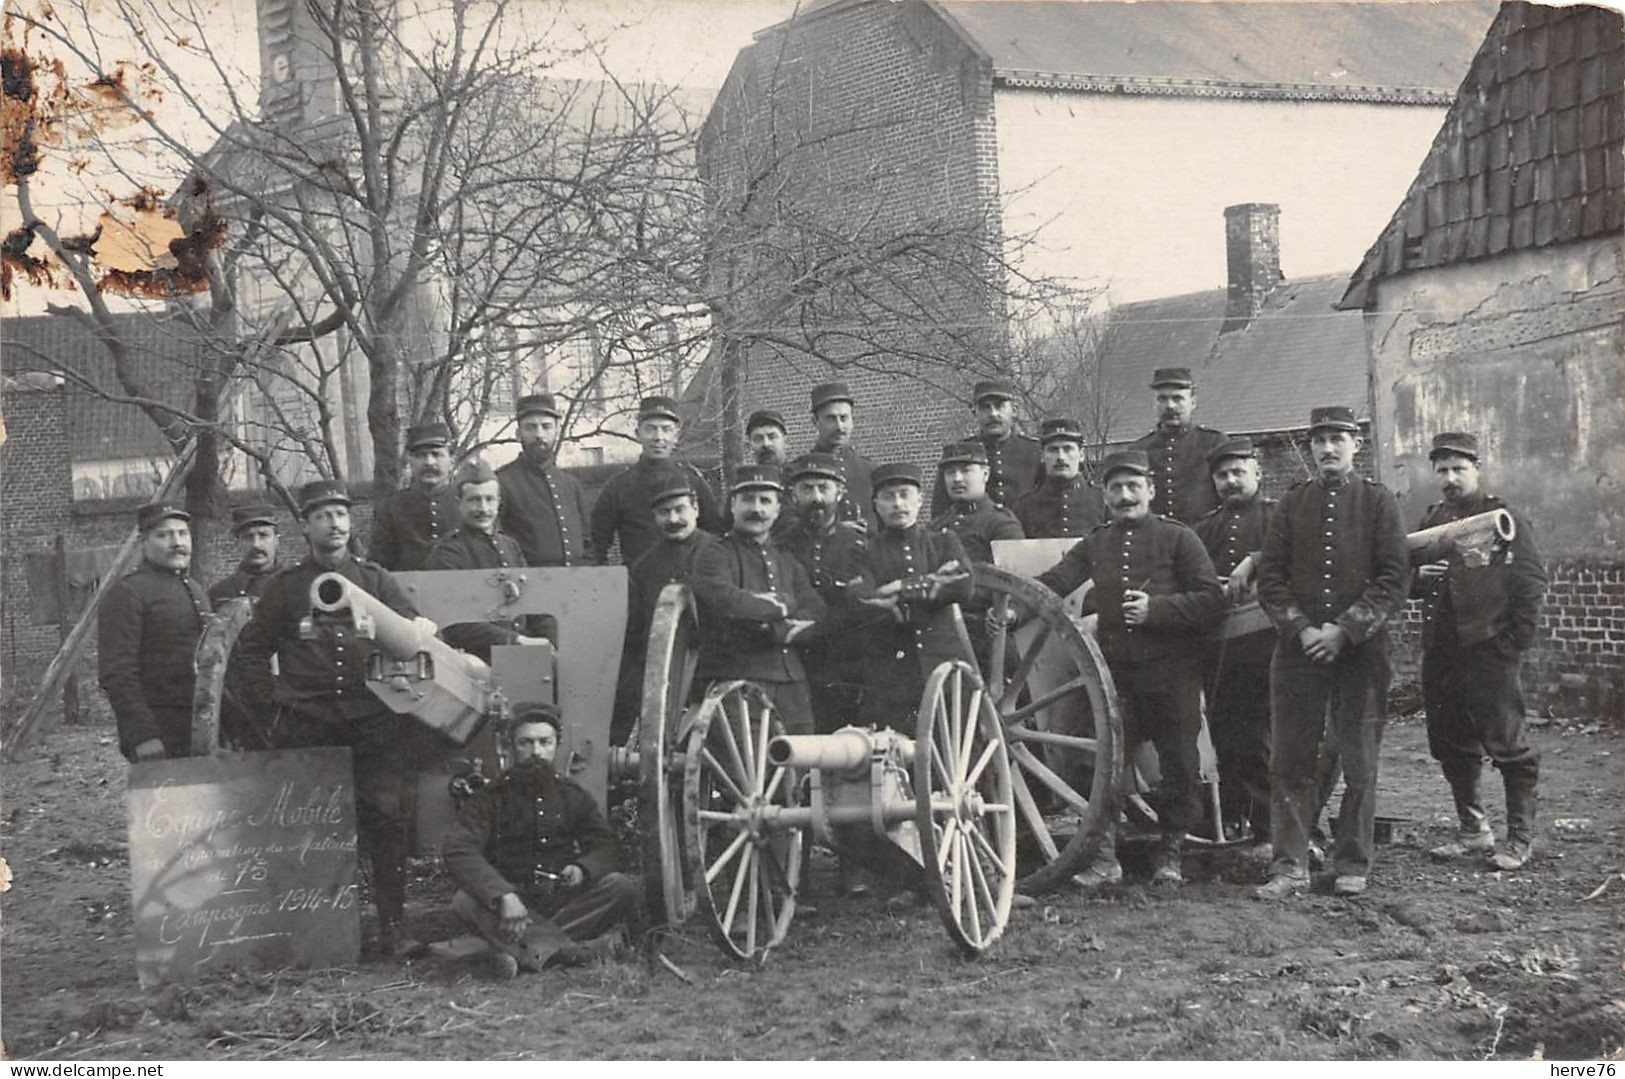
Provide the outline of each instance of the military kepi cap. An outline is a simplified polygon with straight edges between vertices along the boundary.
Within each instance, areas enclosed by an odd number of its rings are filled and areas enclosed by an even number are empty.
[[[763,409],[751,413],[745,426],[747,435],[759,427],[766,426],[776,426],[782,431],[788,433],[788,428],[781,413],[777,410]]]
[[[835,381],[814,386],[810,392],[811,411],[815,414],[824,406],[836,402],[844,402],[855,405],[855,400],[850,390],[845,382]]]
[[[660,473],[652,484],[649,499],[649,506],[652,511],[668,500],[685,495],[698,497],[687,473],[680,469],[673,467]]]
[[[483,458],[476,458],[462,465],[457,471],[454,478],[454,487],[460,493],[463,484],[482,484],[496,481],[497,477],[495,472]]]
[[[664,418],[680,424],[681,420],[677,402],[671,397],[663,395],[657,395],[644,398],[640,401],[638,415],[639,422],[653,418]]]
[[[544,392],[522,396],[516,404],[516,418],[521,420],[531,414],[540,414],[549,415],[557,419],[561,419],[562,415],[553,394]]]
[[[246,528],[257,525],[269,525],[274,527],[276,523],[276,508],[268,503],[256,503],[232,508],[233,534],[239,534]]]
[[[354,503],[342,484],[334,480],[322,479],[305,484],[300,493],[300,514],[303,518],[319,506],[335,503],[350,506]]]
[[[524,724],[545,723],[554,727],[555,733],[562,733],[562,713],[556,705],[549,702],[522,702],[515,706],[512,715],[512,727]]]
[[[955,464],[988,464],[988,457],[985,445],[979,439],[949,443],[943,447],[939,462],[939,467]]]
[[[983,400],[990,398],[1002,400],[1016,399],[1019,395],[1017,388],[1013,382],[1007,379],[994,378],[977,381],[973,386],[972,408]]]
[[[787,479],[793,483],[803,478],[816,477],[828,478],[842,483],[846,481],[844,465],[840,457],[834,454],[818,451],[812,451],[798,457],[790,463],[787,473]]]
[[[1309,428],[1311,434],[1318,429],[1330,429],[1358,433],[1359,425],[1355,418],[1352,408],[1345,406],[1327,406],[1312,409]]]
[[[140,532],[145,533],[165,520],[173,518],[190,522],[191,516],[179,504],[167,501],[150,503],[139,507],[137,514],[137,525]]]
[[[451,442],[451,433],[449,427],[443,423],[436,422],[411,426],[408,430],[405,443],[407,452],[412,452],[422,448],[447,447]]]
[[[1101,476],[1103,480],[1109,479],[1115,472],[1130,471],[1149,477],[1152,473],[1147,454],[1141,450],[1123,450],[1108,455],[1102,463]]]
[[[1441,456],[1452,455],[1466,457],[1476,462],[1480,459],[1479,441],[1474,434],[1460,432],[1445,432],[1434,436],[1429,456],[1430,462]]]
[[[1149,385],[1153,388],[1169,387],[1190,389],[1194,387],[1194,382],[1189,367],[1166,367],[1156,369]]]
[[[1039,442],[1044,445],[1054,441],[1074,441],[1082,445],[1085,440],[1081,426],[1075,419],[1068,417],[1052,417],[1044,420],[1041,425]]]
[[[1251,439],[1242,435],[1226,439],[1207,454],[1207,461],[1210,471],[1216,471],[1220,463],[1227,458],[1256,458],[1256,451]]]
[[[776,465],[741,465],[737,470],[730,490],[733,494],[744,490],[761,489],[783,490],[781,472]]]
[[[908,462],[878,465],[871,473],[871,482],[872,490],[877,493],[884,487],[899,484],[911,484],[918,488],[923,488],[923,473],[919,466]]]

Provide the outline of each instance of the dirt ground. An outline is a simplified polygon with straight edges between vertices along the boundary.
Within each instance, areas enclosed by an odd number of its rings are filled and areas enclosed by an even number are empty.
[[[135,982],[123,814],[123,767],[106,726],[54,730],[4,768],[3,847],[16,880],[0,902],[4,1047],[11,1058],[100,1059],[591,1058],[1531,1058],[1619,1057],[1625,1050],[1625,741],[1620,728],[1584,719],[1546,719],[1531,734],[1543,754],[1542,847],[1533,871],[1510,875],[1428,860],[1424,849],[1446,839],[1453,818],[1417,716],[1392,722],[1383,748],[1381,813],[1407,819],[1381,853],[1370,893],[1354,902],[1318,893],[1277,908],[1249,899],[1258,870],[1235,851],[1188,857],[1189,885],[1171,896],[1132,880],[1099,896],[1054,895],[1015,913],[1006,938],[979,962],[960,958],[929,907],[819,895],[763,970],[730,967],[698,928],[667,940],[663,953],[693,981],[638,960],[488,983],[469,970],[427,962],[234,976],[147,994]],[[423,938],[450,935],[447,880],[426,861],[413,884],[412,929]],[[1500,785],[1489,775],[1492,815],[1499,817]]]

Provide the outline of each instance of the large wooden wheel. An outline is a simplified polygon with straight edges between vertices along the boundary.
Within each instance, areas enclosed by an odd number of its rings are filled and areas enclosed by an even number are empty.
[[[975,565],[978,604],[987,604],[999,627],[985,634],[984,647],[978,650],[986,692],[1003,725],[1011,766],[1011,781],[1019,818],[1030,843],[1017,888],[1030,893],[1053,888],[1090,863],[1109,819],[1119,811],[1114,799],[1123,766],[1123,721],[1111,676],[1097,645],[1073,624],[1059,598],[1042,585],[992,565]],[[1016,611],[1026,616],[1018,630],[1007,629],[1005,616]]]
[[[999,938],[1008,923],[1016,875],[1016,831],[1012,773],[1001,719],[975,670],[958,661],[940,664],[928,677],[918,715],[913,769],[919,834],[925,878],[948,933],[967,955],[979,956]]]
[[[689,881],[693,884],[699,914],[706,918],[713,936],[725,951],[739,960],[759,962],[786,937],[794,915],[802,861],[803,831],[774,821],[776,814],[799,800],[798,778],[793,768],[768,763],[768,741],[783,730],[762,688],[750,682],[732,681],[715,684],[691,717],[685,744],[683,793],[684,847]]]
[[[682,924],[694,910],[694,897],[686,879],[681,840],[681,795],[683,772],[676,757],[694,684],[698,655],[697,623],[692,595],[686,587],[674,584],[662,589],[652,618],[644,669],[641,716],[637,736],[639,783],[638,816],[646,903],[651,917],[670,925]]]

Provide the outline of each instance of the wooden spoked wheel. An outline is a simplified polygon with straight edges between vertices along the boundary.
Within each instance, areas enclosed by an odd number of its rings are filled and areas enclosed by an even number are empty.
[[[913,766],[919,836],[926,881],[950,937],[970,956],[980,955],[1000,937],[1009,920],[1016,876],[1016,830],[1012,775],[1003,725],[977,673],[964,662],[941,663],[928,677],[918,714]]]
[[[718,944],[736,959],[758,963],[786,936],[794,915],[801,871],[803,832],[774,820],[780,810],[797,804],[800,796],[796,770],[768,763],[768,741],[783,730],[764,692],[751,682],[733,681],[715,684],[691,717],[686,740],[683,792],[684,844],[688,877],[694,886],[698,913],[705,917]]]
[[[638,814],[646,905],[652,918],[670,925],[681,925],[694,910],[694,897],[686,879],[681,844],[681,762],[673,756],[680,743],[698,659],[697,625],[692,595],[686,587],[673,584],[662,590],[653,615],[645,661],[640,725],[637,732],[639,784]]]
[[[1111,676],[1097,645],[1072,623],[1059,597],[1034,581],[989,565],[976,564],[977,603],[986,603],[999,627],[986,633],[985,648],[979,651],[986,692],[1004,727],[1018,817],[1030,842],[1017,888],[1030,893],[1052,888],[1087,866],[1098,846],[1110,814],[1117,814],[1116,794],[1123,767],[1123,721]],[[1015,610],[1027,617],[1018,630],[1007,629],[1003,616]]]

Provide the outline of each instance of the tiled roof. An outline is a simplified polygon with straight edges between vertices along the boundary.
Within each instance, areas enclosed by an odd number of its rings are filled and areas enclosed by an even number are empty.
[[[1622,231],[1625,226],[1625,22],[1619,12],[1593,6],[1553,7],[1511,1],[1502,7],[1406,196],[1349,283],[1342,305],[1362,308],[1373,281],[1402,272],[1441,266]]]
[[[1331,404],[1349,404],[1361,418],[1369,418],[1367,386],[1368,352],[1362,315],[1333,309],[1346,278],[1339,273],[1283,283],[1271,292],[1258,316],[1245,328],[1221,334],[1226,306],[1225,288],[1118,306],[1111,314],[1100,348],[1104,395],[1110,422],[1107,443],[1127,442],[1147,432],[1153,423],[1149,381],[1157,367],[1186,366],[1192,370],[1198,391],[1197,422],[1231,433],[1252,434],[1304,428],[1311,408]]]
[[[1145,94],[1447,103],[1496,9],[1493,0],[1457,0],[1429,3],[1313,2],[1223,2],[1144,0],[1140,2],[1040,0],[934,0],[934,4],[990,59],[997,79],[1008,85]]]
[[[20,376],[27,371],[67,371],[77,373],[94,384],[118,393],[119,387],[106,349],[82,323],[64,315],[7,318],[0,325],[0,351],[7,376]],[[192,406],[194,375],[201,360],[202,346],[181,319],[131,311],[114,315],[121,337],[130,343],[132,362],[141,381],[164,403],[189,411]],[[113,460],[169,454],[169,444],[148,415],[135,405],[112,402],[87,393],[70,378],[63,387],[71,396],[67,410],[70,445],[73,461]]]

